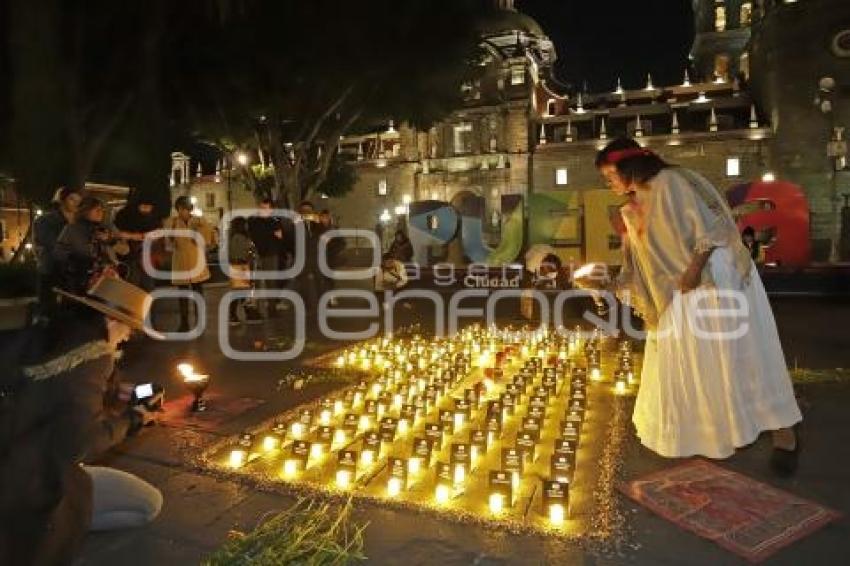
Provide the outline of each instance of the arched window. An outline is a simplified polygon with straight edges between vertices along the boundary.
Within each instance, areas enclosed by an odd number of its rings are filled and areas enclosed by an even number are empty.
[[[715,30],[718,32],[722,32],[726,30],[727,23],[726,16],[726,8],[722,1],[722,0],[715,5]]]
[[[752,2],[742,2],[740,9],[740,26],[742,27],[751,25],[753,17],[753,6]]]
[[[749,53],[745,52],[740,56],[739,63],[739,72],[745,79],[749,80],[750,74],[750,70]]]

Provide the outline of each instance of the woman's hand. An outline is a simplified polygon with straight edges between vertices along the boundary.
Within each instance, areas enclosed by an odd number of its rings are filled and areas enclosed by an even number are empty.
[[[706,265],[713,249],[708,251],[696,254],[688,267],[679,279],[679,290],[684,294],[694,290],[700,285],[702,277],[702,272]]]
[[[696,289],[699,285],[701,281],[701,269],[697,270],[692,264],[682,275],[679,281],[679,289],[681,293],[685,294]]]

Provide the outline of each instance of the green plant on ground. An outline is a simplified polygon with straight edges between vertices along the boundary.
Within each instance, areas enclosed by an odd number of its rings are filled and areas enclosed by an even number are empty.
[[[789,371],[793,381],[798,384],[813,383],[843,382],[850,381],[850,369],[841,368],[827,369],[794,368]]]
[[[254,530],[248,533],[237,533],[221,548],[204,562],[205,566],[238,566],[242,565],[261,566],[295,565],[314,566],[335,566],[363,560],[363,535],[366,525],[356,525],[352,520],[352,505],[350,500],[340,507],[306,498],[300,498],[290,509],[265,517]]]

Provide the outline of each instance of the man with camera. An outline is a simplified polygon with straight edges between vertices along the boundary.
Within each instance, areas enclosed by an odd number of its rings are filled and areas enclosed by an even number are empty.
[[[0,552],[0,564],[70,565],[78,551],[87,531],[141,526],[157,517],[163,500],[159,490],[137,477],[115,469],[84,465],[152,422],[157,398],[153,387],[133,391],[131,403],[120,403],[117,393],[109,394],[118,345],[128,338],[132,329],[142,329],[151,302],[149,294],[117,278],[101,277],[84,296],[57,289],[63,300],[58,314],[49,325],[3,341],[3,359],[12,359],[12,370],[0,376]]]

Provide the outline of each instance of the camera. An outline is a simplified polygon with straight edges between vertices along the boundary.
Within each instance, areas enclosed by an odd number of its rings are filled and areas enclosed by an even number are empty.
[[[159,411],[163,410],[164,398],[164,389],[161,385],[149,382],[135,385],[129,400],[129,405],[134,406],[140,405],[151,411]]]

